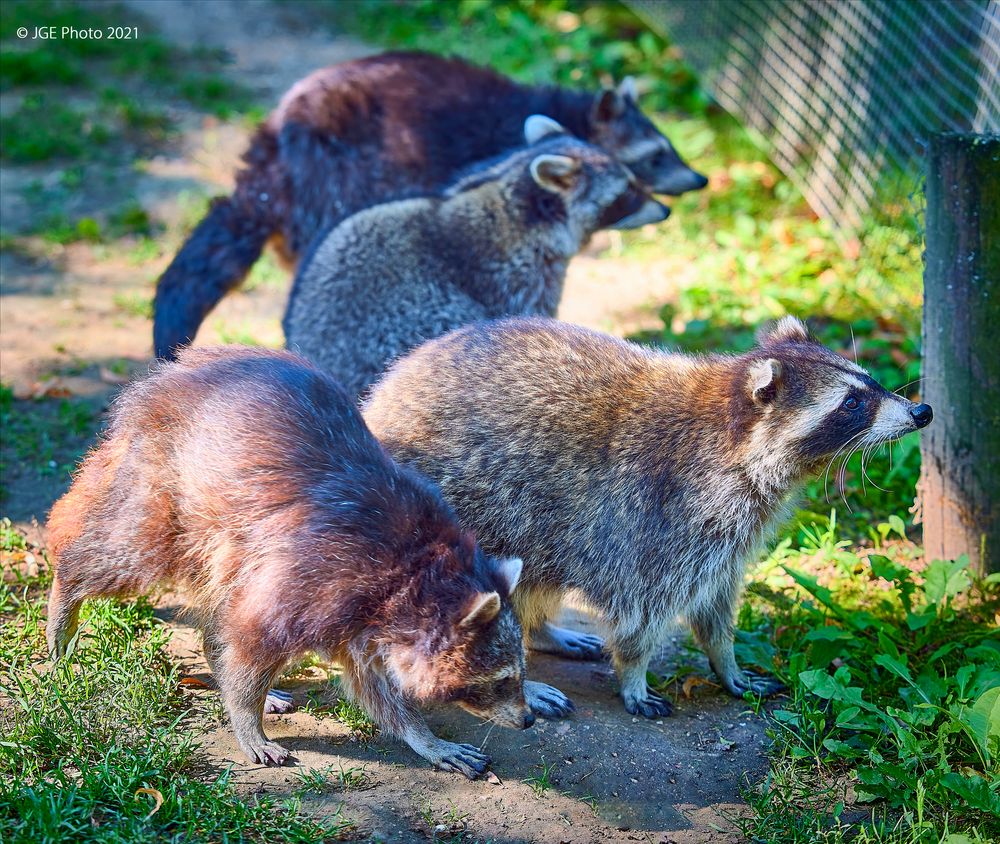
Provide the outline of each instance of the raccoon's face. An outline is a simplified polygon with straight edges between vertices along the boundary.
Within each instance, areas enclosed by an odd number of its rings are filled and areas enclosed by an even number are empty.
[[[558,123],[544,116],[532,115],[525,122],[525,138],[535,148],[529,166],[530,175],[537,187],[558,200],[571,226],[585,237],[602,228],[629,229],[664,220],[670,213],[669,208],[656,201],[622,163],[603,150],[573,138]]]
[[[778,473],[796,479],[823,471],[840,457],[859,451],[866,453],[930,424],[933,414],[929,405],[914,403],[883,388],[860,367],[810,339],[802,322],[787,317],[763,338],[758,351],[751,356],[744,385],[755,410],[756,419],[750,440],[758,461],[769,465]]]
[[[627,78],[615,89],[607,89],[596,95],[591,111],[592,133],[591,141],[606,150],[627,167],[650,192],[677,196],[686,192],[705,188],[708,179],[687,166],[667,139],[639,109],[633,79]]]
[[[482,558],[481,562],[489,572],[489,581],[494,588],[488,591],[476,590],[467,594],[443,629],[430,631],[429,639],[419,643],[415,650],[423,655],[407,668],[403,685],[421,699],[455,703],[475,715],[508,727],[526,729],[534,723],[535,718],[524,697],[525,664],[522,630],[511,605],[510,596],[520,576],[522,564],[518,558],[500,560]]]

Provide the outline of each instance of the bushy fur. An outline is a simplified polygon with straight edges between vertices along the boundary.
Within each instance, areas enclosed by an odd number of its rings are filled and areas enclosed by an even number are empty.
[[[345,688],[378,724],[435,764],[475,776],[489,761],[474,748],[436,739],[413,707],[413,702],[452,701],[511,726],[526,727],[534,720],[523,695],[523,646],[509,600],[521,563],[486,558],[459,527],[432,482],[392,462],[366,428],[353,403],[330,378],[289,353],[232,347],[188,351],[147,379],[125,390],[117,403],[106,436],[85,460],[69,492],[54,505],[47,528],[54,573],[47,633],[52,652],[63,655],[76,627],[78,609],[85,598],[146,593],[159,583],[172,582],[186,589],[204,634],[205,651],[241,748],[255,761],[282,764],[288,752],[264,736],[261,717],[268,687],[287,661],[315,650],[343,665]]]
[[[440,188],[465,167],[521,145],[524,120],[531,114],[550,115],[577,136],[603,147],[622,161],[653,191],[677,194],[703,187],[707,181],[684,164],[668,141],[638,109],[631,85],[595,94],[550,87],[528,87],[461,60],[420,53],[388,53],[320,69],[294,85],[254,135],[231,197],[217,199],[160,279],[155,300],[154,343],[156,356],[168,358],[194,338],[201,321],[227,291],[239,284],[271,236],[280,238],[281,251],[294,265],[318,235],[359,210],[383,202]]]
[[[439,196],[393,202],[362,211],[340,224],[319,243],[296,277],[284,323],[287,345],[335,376],[355,396],[365,390],[395,358],[427,340],[474,321],[511,315],[554,315],[560,300],[568,261],[597,228],[640,217],[646,221],[660,219],[667,211],[636,186],[626,169],[607,154],[564,133],[556,125],[537,142],[469,174]],[[538,171],[545,163],[556,165],[558,173]]]
[[[395,458],[427,472],[490,553],[522,555],[525,568],[515,601],[525,631],[534,636],[565,591],[574,589],[608,621],[611,649],[627,710],[652,717],[669,713],[669,704],[647,688],[645,669],[675,616],[687,619],[725,687],[737,696],[749,688],[772,690],[772,681],[748,678],[736,665],[730,628],[743,581],[744,566],[784,516],[791,491],[843,449],[877,444],[927,424],[911,403],[884,390],[857,366],[808,339],[801,323],[787,319],[746,355],[695,357],[652,350],[601,334],[549,320],[510,320],[467,327],[428,343],[398,362],[375,387],[364,411],[367,423]]]

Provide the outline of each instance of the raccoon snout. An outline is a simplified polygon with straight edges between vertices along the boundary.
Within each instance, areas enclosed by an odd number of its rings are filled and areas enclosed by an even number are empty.
[[[527,729],[531,727],[536,721],[536,717],[532,711],[528,710],[524,716],[522,724],[522,729]]]
[[[910,414],[914,422],[918,429],[926,427],[933,420],[933,410],[931,406],[924,403],[913,406],[910,410]]]

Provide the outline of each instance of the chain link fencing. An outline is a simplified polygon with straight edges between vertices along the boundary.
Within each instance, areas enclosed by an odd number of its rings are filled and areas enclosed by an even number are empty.
[[[800,189],[813,209],[843,232],[857,228],[873,213],[912,210],[920,200],[921,158],[929,134],[941,131],[997,132],[1000,128],[1000,8],[999,0],[625,0],[652,28],[677,44],[717,102],[761,138],[774,162]]]

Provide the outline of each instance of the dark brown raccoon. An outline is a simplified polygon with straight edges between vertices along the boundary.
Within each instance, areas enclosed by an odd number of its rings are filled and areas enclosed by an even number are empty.
[[[647,687],[646,669],[668,626],[678,614],[687,619],[725,688],[737,696],[751,688],[765,693],[776,686],[771,679],[748,677],[735,662],[731,626],[747,562],[786,513],[790,494],[843,450],[876,446],[929,424],[932,411],[885,390],[859,367],[808,338],[802,323],[788,318],[762,337],[757,348],[742,356],[691,356],[657,351],[552,320],[533,319],[472,325],[427,343],[397,363],[374,388],[364,412],[367,423],[394,457],[428,474],[489,553],[520,555],[525,565],[515,604],[532,644],[578,657],[596,651],[596,644],[544,622],[566,590],[576,590],[603,615],[610,628],[609,644],[627,711],[653,718],[668,713],[670,704]]]
[[[216,200],[159,281],[155,301],[154,342],[156,356],[168,358],[193,339],[202,320],[226,292],[240,283],[271,236],[278,236],[285,256],[295,264],[317,235],[365,207],[443,187],[466,167],[521,145],[524,121],[531,114],[547,114],[577,136],[614,154],[650,191],[675,195],[704,187],[708,180],[685,165],[671,145],[638,107],[632,82],[597,93],[520,85],[490,70],[459,60],[422,53],[395,52],[352,61],[319,70],[294,85],[252,138],[233,196]]]
[[[179,360],[125,390],[117,402],[106,437],[85,460],[69,492],[53,507],[48,526],[55,576],[49,603],[48,642],[55,656],[63,656],[76,628],[79,607],[86,598],[144,593],[168,580],[186,589],[204,635],[205,652],[241,748],[254,762],[282,764],[289,752],[265,737],[261,717],[269,686],[287,662],[312,650],[342,664],[344,688],[381,726],[435,765],[476,777],[489,762],[476,748],[435,738],[413,706],[418,702],[449,701],[508,726],[527,728],[535,719],[523,696],[523,638],[508,597],[520,576],[520,560],[484,557],[470,534],[461,530],[434,485],[414,471],[397,466],[371,436],[353,404],[335,382],[290,353],[233,347],[186,351]]]

